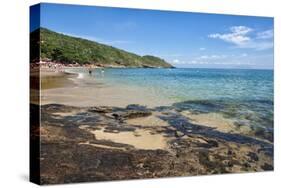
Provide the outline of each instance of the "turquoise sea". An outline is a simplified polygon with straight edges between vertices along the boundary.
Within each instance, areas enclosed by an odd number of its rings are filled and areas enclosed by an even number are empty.
[[[176,109],[181,110],[188,110],[195,113],[208,113],[213,112],[222,114],[228,118],[234,119],[237,126],[249,126],[256,131],[256,134],[263,134],[257,136],[261,136],[273,142],[273,95],[274,91],[273,82],[273,70],[255,70],[233,69],[186,69],[182,68],[170,69],[143,69],[138,68],[114,69],[98,69],[94,70],[92,75],[89,75],[86,69],[73,69],[72,72],[80,73],[78,76],[89,79],[93,79],[98,82],[111,86],[124,87],[130,87],[137,88],[143,91],[152,94],[156,99],[161,96],[173,102],[172,106]]]

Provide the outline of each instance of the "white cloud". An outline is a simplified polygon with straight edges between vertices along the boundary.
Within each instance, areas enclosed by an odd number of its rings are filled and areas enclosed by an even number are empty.
[[[177,59],[173,59],[175,60],[172,60],[172,64],[177,65],[182,65],[187,64],[185,63],[187,62],[183,61]]]
[[[257,39],[269,39],[273,38],[273,30],[271,29],[269,30],[268,30],[261,32],[257,33]]]
[[[186,59],[173,59],[179,64],[175,64],[175,66],[184,67],[194,67],[215,68],[253,68],[264,69],[273,68],[273,55],[271,52],[264,54],[265,53],[258,54],[247,53],[243,53],[227,54],[226,58],[218,59],[212,59],[212,57],[215,57],[220,55],[209,55],[203,56],[203,60],[201,56],[196,56],[190,57]],[[210,60],[205,58],[210,57]],[[222,54],[221,56],[224,57]]]
[[[247,53],[243,53],[242,55],[241,53],[241,57],[247,57],[249,55]]]
[[[203,51],[207,49],[202,47],[198,49],[201,51]]]
[[[273,45],[273,41],[263,41],[265,40],[261,41],[253,40],[253,41],[246,43],[242,45],[236,47],[243,48],[249,48],[249,49],[251,48],[257,50],[264,50],[273,48],[274,44]]]
[[[198,59],[223,59],[227,57],[226,55],[203,55],[197,58]]]
[[[253,31],[253,29],[245,26],[234,26],[230,28],[231,32],[237,35],[245,35],[252,31]]]
[[[211,64],[207,61],[198,60],[194,59],[189,61],[183,61],[176,59],[175,58],[172,62],[172,64],[177,65],[200,65]]]
[[[177,63],[175,64],[179,63],[179,60],[177,59],[175,59],[174,58],[173,63]]]
[[[221,61],[217,62],[207,61],[200,61],[192,60],[187,62],[184,64],[191,65],[255,65],[255,64],[251,62],[247,62],[245,61],[243,62],[231,60],[229,61]]]
[[[202,61],[192,60],[187,62],[184,64],[189,65],[254,65],[254,63],[250,62],[243,62],[243,63],[239,61],[232,61],[234,60],[226,61],[220,61],[218,62],[214,61],[216,62],[210,61]]]
[[[227,42],[233,43],[237,45],[241,45],[246,42],[251,40],[251,39],[247,34],[254,30],[250,28],[245,26],[234,26],[230,28],[230,33],[226,33],[222,34],[218,33],[212,34],[209,35],[210,38],[219,39],[220,39]]]
[[[273,35],[273,30],[266,30],[261,32],[255,33],[256,37],[253,37],[253,35],[249,35],[254,32],[254,29],[244,26],[234,26],[229,28],[229,32],[227,33],[216,33],[208,35],[209,38],[218,39],[222,40],[226,42],[231,43],[235,45],[235,47],[242,48],[250,48],[258,50],[262,50],[269,49],[273,47],[273,39],[272,41]]]
[[[208,59],[208,56],[204,55],[202,56],[200,56],[199,59]]]
[[[200,65],[205,65],[210,63],[206,61],[202,61],[192,60],[185,63],[186,64],[190,64],[195,65],[193,64]]]

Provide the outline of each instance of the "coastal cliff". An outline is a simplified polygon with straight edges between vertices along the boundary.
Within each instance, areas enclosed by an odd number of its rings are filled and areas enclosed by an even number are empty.
[[[48,60],[61,63],[68,64],[72,64],[76,63],[82,65],[88,64],[92,64],[96,66],[105,67],[118,67],[141,68],[172,68],[173,66],[162,59],[151,55],[140,56],[136,54],[107,45],[103,44],[97,42],[75,37],[70,36],[52,31],[48,29],[43,28],[39,28],[31,33],[31,39],[40,34],[40,41],[31,40],[31,47],[40,45],[40,58],[44,60]]]

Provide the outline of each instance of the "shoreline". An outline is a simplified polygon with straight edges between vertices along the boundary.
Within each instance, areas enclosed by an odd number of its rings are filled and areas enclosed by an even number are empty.
[[[55,68],[59,67],[66,68],[93,68],[97,69],[102,68],[146,68],[155,69],[159,68],[168,69],[174,69],[178,67],[170,66],[172,67],[158,66],[151,66],[147,65],[143,66],[129,66],[113,64],[99,64],[87,63],[83,64],[73,63],[69,63],[55,62],[48,60],[42,60],[38,62],[34,62],[30,64],[31,68],[34,69],[35,67],[46,68]]]
[[[130,104],[136,104],[145,105],[151,107],[159,106],[164,105],[169,105],[173,102],[160,97],[155,102],[153,99],[153,95],[139,90],[137,88],[129,87],[125,87],[109,86],[94,79],[92,79],[85,81],[79,78],[79,74],[70,72],[66,70],[73,67],[65,67],[62,72],[57,72],[51,71],[52,73],[48,73],[49,71],[41,71],[45,75],[41,77],[41,83],[43,83],[43,88],[41,92],[41,99],[42,104],[46,104],[55,103],[68,105],[80,107],[101,106],[107,105],[112,106],[124,107]],[[86,67],[74,67],[78,69],[82,68],[84,69]]]

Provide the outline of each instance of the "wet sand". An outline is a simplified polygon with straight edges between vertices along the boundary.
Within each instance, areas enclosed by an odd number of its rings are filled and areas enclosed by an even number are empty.
[[[42,95],[43,91],[47,89],[62,88],[74,87],[75,83],[70,80],[71,78],[76,77],[76,76],[77,75],[64,72],[56,72],[52,70],[44,69],[32,69],[30,73],[30,78],[31,82],[30,89],[30,102],[33,104],[42,104],[42,101],[39,101],[43,98]]]
[[[40,86],[42,90],[48,89],[59,88],[64,88],[73,87],[75,86],[74,82],[71,81],[70,78],[74,78],[77,75],[64,72],[58,72],[43,70],[41,70],[40,75]]]
[[[153,150],[160,149],[167,149],[167,144],[166,140],[164,136],[160,134],[151,134],[150,130],[138,129],[133,132],[130,131],[126,132],[121,132],[117,134],[116,133],[112,133],[104,132],[104,129],[99,130],[91,131],[95,136],[97,140],[109,140],[113,142],[119,143],[132,145],[133,146],[137,149]]]

